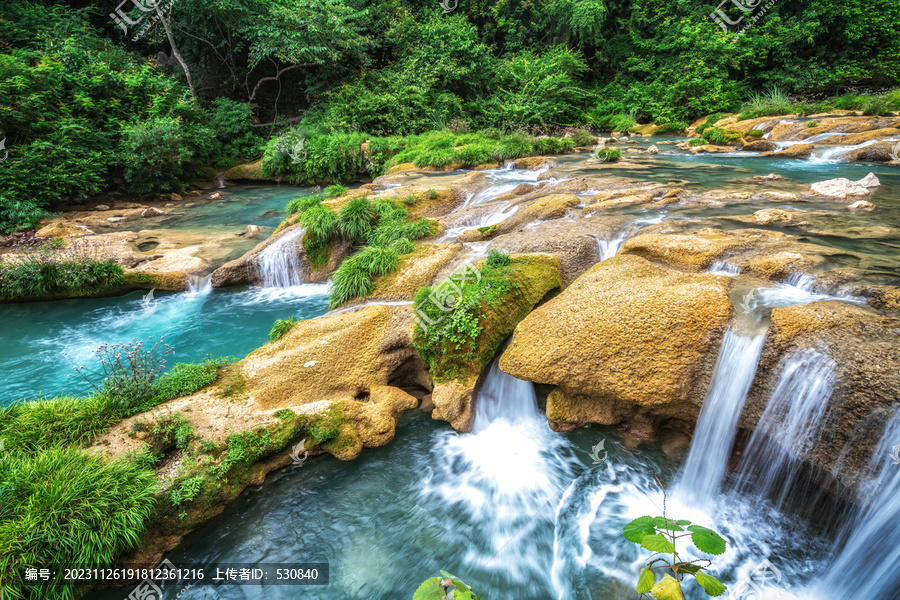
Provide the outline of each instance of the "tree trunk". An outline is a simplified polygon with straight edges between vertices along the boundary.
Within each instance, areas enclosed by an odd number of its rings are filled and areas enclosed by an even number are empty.
[[[162,23],[172,50],[172,54],[181,66],[185,74],[186,80],[192,95],[195,99],[197,96],[189,68],[178,49],[172,34],[169,22],[165,18],[157,2],[155,9]]]

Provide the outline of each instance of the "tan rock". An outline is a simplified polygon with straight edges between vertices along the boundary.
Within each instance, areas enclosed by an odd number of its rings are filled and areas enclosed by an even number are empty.
[[[763,225],[768,225],[773,223],[788,222],[792,221],[793,216],[790,212],[780,209],[765,209],[754,212],[754,216],[756,223]]]
[[[518,325],[511,343],[501,359],[499,368],[515,377],[558,386],[547,400],[547,416],[561,430],[589,423],[615,424],[634,413],[651,413],[659,417],[691,414],[691,404],[703,397],[706,379],[732,308],[727,293],[730,278],[708,275],[688,274],[654,264],[635,256],[621,255],[594,266],[557,297],[538,308]]]
[[[788,146],[780,151],[774,152],[764,152],[756,156],[763,157],[772,156],[782,158],[791,158],[804,159],[810,157],[814,148],[813,144],[798,143]]]
[[[620,253],[637,255],[650,260],[664,262],[676,267],[692,271],[698,271],[708,268],[716,261],[724,258],[726,254],[759,243],[774,239],[782,235],[772,232],[751,229],[747,230],[725,231],[713,229],[705,229],[686,234],[660,234],[654,233],[635,236],[625,242]]]
[[[778,147],[776,143],[766,140],[755,140],[744,145],[742,149],[743,151],[764,152],[776,151]]]
[[[419,288],[432,283],[439,272],[458,256],[463,247],[462,244],[441,244],[439,245],[419,245],[413,253],[404,256],[398,269],[394,272],[376,279],[376,287],[366,300],[376,299],[385,300],[412,300]]]
[[[535,170],[552,167],[556,165],[556,161],[551,158],[543,156],[535,156],[516,159],[513,163],[513,168],[524,170]]]
[[[845,207],[849,210],[863,210],[870,211],[876,209],[875,205],[865,200],[859,200]]]

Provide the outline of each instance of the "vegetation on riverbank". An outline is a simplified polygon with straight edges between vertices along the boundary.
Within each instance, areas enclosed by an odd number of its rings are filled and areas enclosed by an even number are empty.
[[[742,117],[840,109],[875,115],[898,109],[898,92],[884,93],[898,83],[898,15],[880,2],[775,4],[743,36],[724,31],[709,16],[708,6],[684,0],[663,4],[633,0],[593,0],[577,5],[551,1],[522,5],[470,4],[445,15],[439,7],[405,2],[314,2],[297,11],[291,0],[250,4],[236,12],[228,4],[181,0],[165,18],[171,40],[158,22],[139,36],[123,32],[100,7],[12,0],[0,8],[0,98],[0,128],[8,155],[0,164],[0,232],[32,228],[60,202],[114,190],[135,193],[173,192],[236,162],[264,157],[264,169],[296,181],[346,181],[363,174],[378,174],[397,152],[421,166],[496,160],[524,153],[523,135],[541,136],[573,126],[626,131],[636,123],[656,122],[671,133],[705,113],[742,111]],[[477,132],[464,145],[447,145],[444,133],[426,134],[422,152],[413,152],[400,137],[433,132]],[[565,142],[545,141],[530,154],[555,152]],[[144,15],[135,7],[130,17],[143,23]]]

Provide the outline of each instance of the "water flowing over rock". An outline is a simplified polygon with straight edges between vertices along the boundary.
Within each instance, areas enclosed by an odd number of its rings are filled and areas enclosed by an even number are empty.
[[[741,335],[729,330],[724,337],[710,385],[700,411],[689,454],[679,481],[676,495],[681,501],[700,508],[708,507],[720,490],[737,431],[737,424],[749,390],[755,377],[759,358],[766,336]]]
[[[302,228],[296,228],[284,234],[274,242],[263,249],[254,259],[254,263],[263,287],[291,287],[304,283],[300,264],[300,242],[305,232]]]
[[[568,430],[587,423],[615,424],[638,413],[689,418],[702,397],[725,326],[733,310],[727,294],[730,278],[703,274],[687,274],[653,264],[639,257],[621,255],[606,260],[587,271],[557,297],[538,308],[519,324],[509,347],[501,359],[501,368],[515,377],[558,386],[547,400],[547,414],[555,428]]]

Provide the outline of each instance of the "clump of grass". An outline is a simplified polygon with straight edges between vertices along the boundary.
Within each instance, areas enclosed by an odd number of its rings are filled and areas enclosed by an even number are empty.
[[[701,138],[695,138],[697,139],[692,139],[688,141],[688,146],[693,147],[702,146],[700,145],[704,145],[708,142],[705,139]]]
[[[805,127],[808,128],[814,128],[818,126],[818,123],[815,121],[810,121],[806,123]]]
[[[298,321],[294,316],[287,319],[280,319],[276,320],[268,335],[268,340],[271,342],[279,339],[294,327],[294,326]]]
[[[55,445],[78,446],[86,445],[96,436],[107,430],[109,426],[123,418],[124,412],[117,401],[103,394],[95,394],[85,398],[62,396],[50,399],[39,399],[0,407],[0,439],[4,440],[6,450],[32,452]]]
[[[741,120],[760,117],[789,114],[794,108],[794,104],[785,90],[777,86],[771,86],[764,91],[755,91],[750,93],[748,101],[745,105],[738,119]]]
[[[687,123],[681,122],[672,122],[670,123],[666,123],[660,126],[656,129],[654,133],[658,135],[661,135],[669,133],[680,133],[684,131],[687,127]]]
[[[379,225],[392,221],[397,221],[405,219],[409,216],[409,212],[406,208],[399,206],[391,200],[387,198],[380,198],[372,203],[373,210],[377,216]],[[410,195],[403,199],[405,203],[409,204],[409,198],[413,198],[413,204],[415,201],[415,197]]]
[[[156,393],[154,397],[154,404],[171,399],[189,395],[212,383],[217,377],[219,368],[229,363],[232,359],[222,358],[213,359],[208,357],[205,361],[194,363],[178,363],[160,378],[156,386]]]
[[[288,202],[285,210],[288,215],[299,213],[304,213],[307,209],[315,207],[320,205],[323,199],[321,195],[313,194],[313,195],[297,198]]]
[[[713,127],[705,130],[702,138],[713,144],[726,144],[740,139],[743,135],[739,132],[728,132],[721,128]]]
[[[328,186],[324,189],[324,193],[325,197],[329,199],[338,197],[346,193],[350,189],[342,185],[335,184]]]
[[[399,255],[409,254],[415,250],[416,246],[411,240],[405,238],[401,238],[391,242],[388,246],[389,249],[395,252]]]
[[[418,240],[432,235],[435,224],[427,218],[420,218],[413,221],[392,221],[380,226],[373,231],[369,238],[369,243],[374,246],[387,246],[398,239]]]
[[[496,248],[492,248],[489,252],[486,259],[486,266],[489,268],[493,268],[509,266],[512,261],[511,257],[508,251]]]
[[[438,192],[433,188],[429,188],[426,192],[426,198],[429,200],[434,200],[438,198]]]
[[[367,246],[343,262],[333,276],[330,297],[330,307],[335,308],[353,299],[366,296],[374,290],[374,277],[384,275],[396,270],[400,263],[400,255],[391,248],[372,246]]]
[[[761,138],[764,136],[764,132],[758,129],[754,129],[747,132],[746,137],[756,137]]]
[[[616,114],[597,115],[590,113],[587,117],[587,121],[599,131],[610,131],[627,132],[637,124],[636,120],[630,115],[622,113]]]
[[[704,122],[695,129],[697,134],[701,134],[708,128],[712,127],[724,116],[723,113],[715,113],[708,116]]]
[[[621,150],[617,149],[603,148],[595,152],[593,156],[597,161],[606,163],[611,162],[616,162],[622,158]]]
[[[585,129],[581,129],[571,136],[573,147],[584,147],[593,146],[596,142],[596,138]]]
[[[344,237],[353,241],[360,241],[366,239],[378,215],[373,208],[372,203],[365,197],[357,197],[352,199],[344,205],[340,211],[338,219],[338,226],[341,233]]]
[[[338,214],[329,208],[322,206],[315,206],[303,212],[300,222],[307,234],[320,241],[326,241],[335,238],[340,232]]]
[[[26,567],[45,565],[77,565],[85,567],[109,567],[122,554],[136,546],[154,512],[156,475],[147,462],[127,458],[107,463],[99,456],[75,448],[54,446],[34,453],[12,452],[4,459],[0,468],[0,489],[2,493],[2,526],[0,530],[0,545],[4,550],[0,571],[5,590],[16,598],[35,597],[28,591],[36,589],[24,581]],[[41,597],[53,600],[78,597],[74,585],[62,584],[49,588],[41,588]]]

